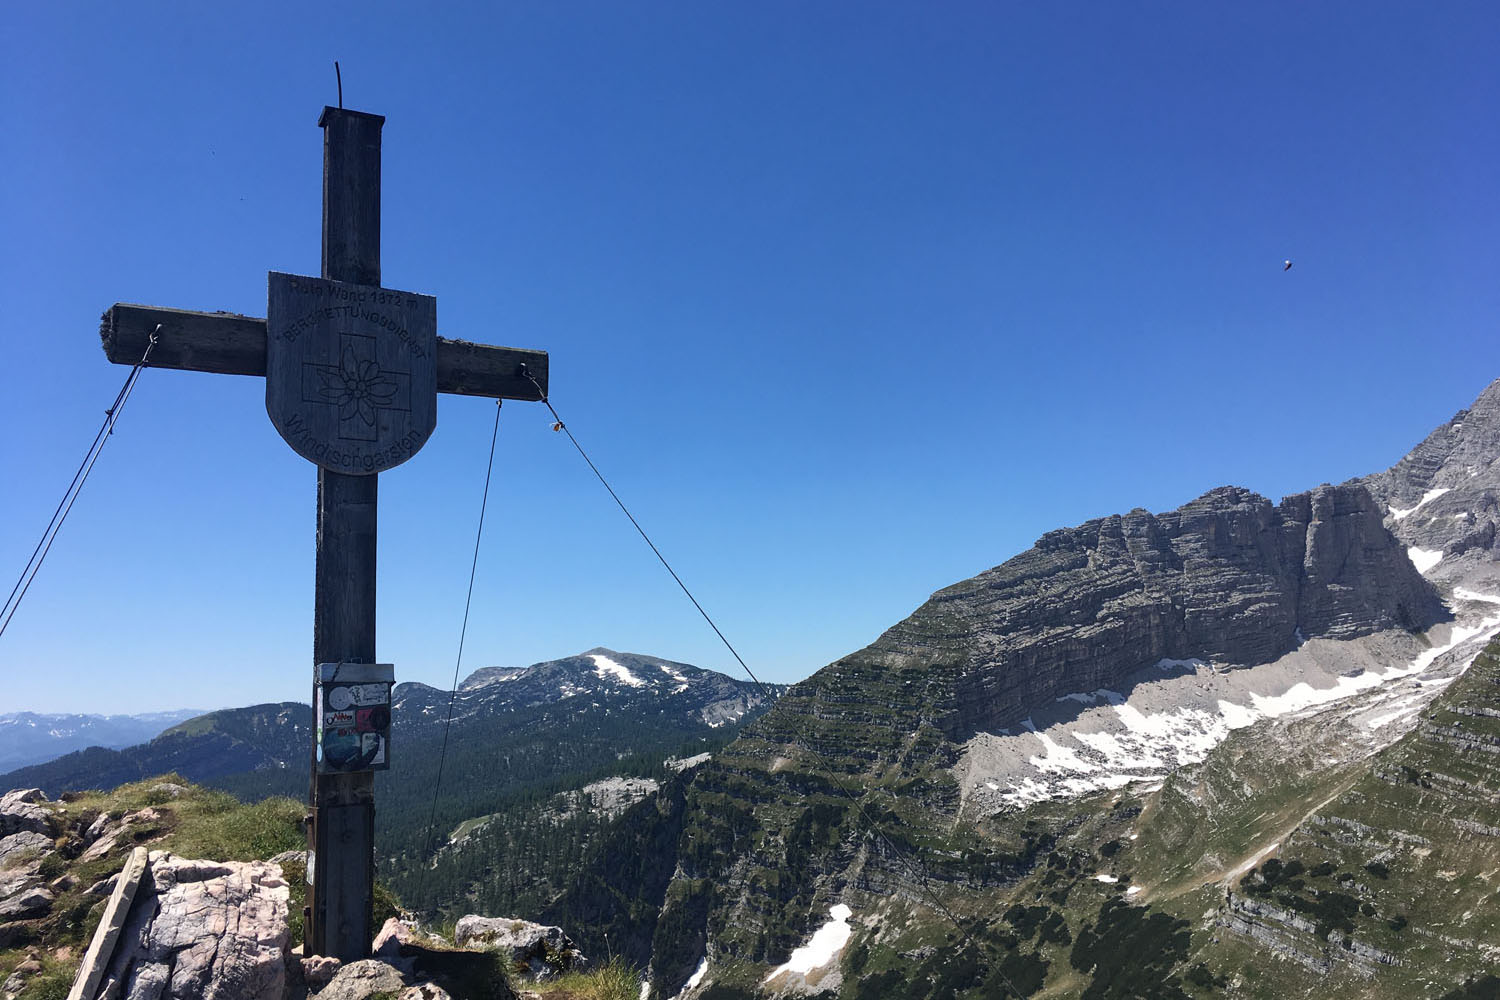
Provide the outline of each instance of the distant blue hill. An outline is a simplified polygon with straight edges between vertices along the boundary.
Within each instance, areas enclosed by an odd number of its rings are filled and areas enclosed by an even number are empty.
[[[169,711],[132,715],[50,714],[27,712],[0,714],[0,773],[47,762],[69,753],[95,747],[118,749],[147,742],[165,730],[188,719],[203,714],[201,709],[180,709]]]

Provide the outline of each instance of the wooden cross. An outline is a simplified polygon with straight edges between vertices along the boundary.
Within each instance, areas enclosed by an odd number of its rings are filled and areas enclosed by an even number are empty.
[[[436,338],[435,299],[380,287],[380,151],[383,116],[325,107],[319,122],[325,136],[321,279],[270,274],[267,320],[227,313],[211,314],[116,303],[101,318],[101,337],[108,360],[118,364],[138,363],[154,334],[151,367],[267,377],[267,411],[291,447],[318,464],[313,665],[375,665],[377,473],[405,460],[421,447],[435,422],[437,392],[531,401],[546,397],[549,357],[544,353]],[[305,917],[305,952],[354,961],[370,955],[374,864],[374,772],[330,773],[319,765],[315,734],[311,786],[309,901]],[[319,705],[316,673],[314,704]]]

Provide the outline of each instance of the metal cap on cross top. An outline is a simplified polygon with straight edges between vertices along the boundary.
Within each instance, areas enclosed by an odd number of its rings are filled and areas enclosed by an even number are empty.
[[[306,952],[352,961],[369,956],[372,934],[374,785],[370,767],[389,763],[389,688],[394,668],[375,663],[376,505],[378,474],[412,458],[435,429],[437,392],[536,402],[546,398],[549,368],[547,353],[437,337],[435,297],[383,287],[380,270],[380,150],[384,116],[325,106],[317,124],[324,130],[322,274],[316,278],[269,272],[266,319],[221,312],[201,312],[117,303],[101,317],[100,337],[110,362],[136,365],[154,335],[150,367],[267,377],[267,413],[291,448],[318,467],[313,663],[376,672],[358,688],[314,678],[314,699],[324,716],[314,730],[336,729],[334,744],[325,748],[317,731],[309,754],[310,776],[309,905],[305,914]]]

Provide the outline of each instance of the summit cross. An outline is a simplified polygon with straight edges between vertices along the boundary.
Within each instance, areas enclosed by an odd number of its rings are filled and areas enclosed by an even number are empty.
[[[406,461],[422,447],[435,426],[437,392],[527,401],[544,400],[548,383],[547,353],[437,338],[435,298],[380,286],[380,189],[382,116],[325,106],[319,121],[324,137],[321,278],[269,273],[267,319],[116,303],[103,315],[100,334],[107,358],[116,364],[136,364],[154,336],[150,367],[266,377],[268,415],[289,446],[318,466],[313,662],[315,722],[311,764],[306,952],[351,961],[368,957],[373,934],[374,768],[389,766],[389,666],[376,664],[376,517],[378,473]]]

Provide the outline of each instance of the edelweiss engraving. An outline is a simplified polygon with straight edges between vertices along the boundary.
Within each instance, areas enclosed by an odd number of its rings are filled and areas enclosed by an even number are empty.
[[[282,437],[300,454],[323,467],[343,473],[374,474],[402,463],[420,449],[436,422],[435,299],[380,287],[272,273],[268,280],[267,410]]]
[[[340,363],[336,366],[304,363],[303,402],[337,405],[339,421],[338,437],[351,440],[375,440],[378,434],[377,417],[380,410],[410,411],[409,373],[382,369],[375,357],[374,337],[345,334],[340,337],[341,347]]]

